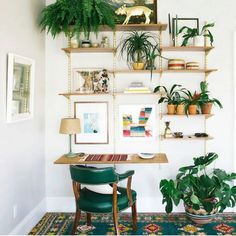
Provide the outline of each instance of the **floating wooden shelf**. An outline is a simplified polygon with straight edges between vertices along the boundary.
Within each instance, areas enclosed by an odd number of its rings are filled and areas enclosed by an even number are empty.
[[[204,73],[208,74],[214,72],[218,71],[216,70],[218,69],[203,69],[193,70],[189,70],[183,69],[185,70],[164,70],[161,72],[166,73]]]
[[[173,115],[164,114],[160,115],[161,118],[165,117],[169,117],[167,118],[171,117],[186,118],[190,118],[203,117],[207,119],[215,115],[213,114],[204,114],[190,115],[186,116],[188,115]]]
[[[63,48],[62,50],[66,52],[67,53],[113,53],[115,50],[112,48],[95,48],[91,47],[89,48]]]
[[[177,51],[184,52],[182,51],[191,52],[207,52],[215,48],[211,46],[204,47],[188,46],[185,47],[162,47],[161,50],[164,51]]]
[[[185,140],[183,141],[190,140],[195,140],[204,141],[211,140],[214,138],[210,136],[206,137],[196,137],[193,135],[184,135],[183,138],[174,138],[176,137],[168,138],[164,138],[163,134],[162,136],[161,134],[161,140],[174,140],[181,141]]]
[[[111,72],[114,73],[141,73],[145,74],[146,73],[150,73],[150,70],[140,70],[126,69],[118,69],[114,71]],[[159,70],[154,70],[152,71],[153,75],[155,73],[161,73],[161,71]]]
[[[108,27],[104,27],[104,26],[99,29],[102,31],[130,31],[134,30],[143,31],[163,31],[167,29],[167,24],[129,24],[127,25],[116,25],[115,29],[114,30]]]
[[[83,93],[76,92],[72,93],[64,93],[58,94],[67,98],[68,98],[72,96],[129,96],[136,95],[134,96],[138,95],[143,96],[149,95],[147,96],[160,96],[156,93],[124,93],[120,92],[114,93]]]
[[[161,164],[168,163],[168,160],[166,154],[162,153],[157,153],[159,154],[155,154],[155,157],[151,159],[144,159],[140,158],[137,154],[130,154],[128,160],[124,161],[84,161],[84,158],[82,157],[77,156],[73,158],[69,158],[65,156],[63,156],[58,159],[53,163],[56,164],[65,164],[70,165],[83,164],[150,164],[157,163]],[[106,155],[110,155],[108,154],[103,154]]]

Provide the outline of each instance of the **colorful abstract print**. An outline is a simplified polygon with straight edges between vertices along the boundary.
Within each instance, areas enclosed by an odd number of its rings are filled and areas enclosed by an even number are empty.
[[[148,107],[144,108],[141,108],[139,116],[138,123],[133,123],[135,122],[133,119],[131,114],[123,114],[123,137],[152,137],[152,127],[148,126],[148,123],[147,125],[150,116],[152,112],[152,108]]]

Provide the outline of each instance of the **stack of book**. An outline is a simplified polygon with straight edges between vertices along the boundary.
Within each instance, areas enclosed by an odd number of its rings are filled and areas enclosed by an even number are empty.
[[[144,86],[142,82],[132,82],[128,88],[126,89],[125,89],[124,93],[151,93],[151,90],[147,87]]]

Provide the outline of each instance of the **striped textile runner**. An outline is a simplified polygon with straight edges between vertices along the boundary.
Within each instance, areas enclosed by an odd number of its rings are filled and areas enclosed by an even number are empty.
[[[128,155],[124,154],[115,154],[107,155],[95,154],[91,154],[84,160],[87,161],[126,161],[128,157]]]

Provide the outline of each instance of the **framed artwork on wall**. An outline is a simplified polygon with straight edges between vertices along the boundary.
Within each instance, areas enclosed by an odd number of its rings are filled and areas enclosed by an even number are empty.
[[[120,105],[119,108],[119,136],[122,141],[143,141],[148,140],[146,141],[154,140],[156,136],[157,131],[156,118],[156,106],[154,105],[144,104],[146,105]]]
[[[74,105],[75,117],[80,119],[81,123],[81,133],[76,135],[75,136],[75,143],[78,144],[108,144],[109,142],[109,137],[108,133],[109,129],[108,114],[108,102],[75,102]]]
[[[125,11],[126,12],[134,12],[135,8],[134,10],[129,7],[132,7],[141,6],[149,8],[151,11],[150,20],[150,24],[154,24],[158,23],[158,13],[157,15],[158,5],[157,0],[111,0],[113,6],[116,12],[116,24],[123,24],[123,23],[126,19]],[[142,16],[131,16],[130,21],[129,19],[129,24],[141,24],[146,22],[145,14],[142,14]]]
[[[33,117],[33,106],[34,88],[35,66],[35,60],[21,56],[15,54],[9,53],[8,56],[8,65],[7,88],[7,122],[14,122],[29,119]]]
[[[86,93],[108,93],[109,89],[109,75],[107,70],[102,68],[77,68],[73,69],[73,89],[75,92]]]

